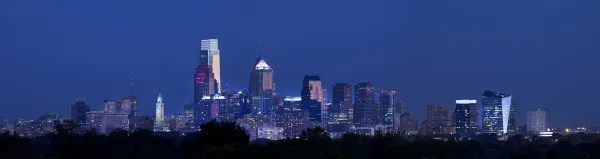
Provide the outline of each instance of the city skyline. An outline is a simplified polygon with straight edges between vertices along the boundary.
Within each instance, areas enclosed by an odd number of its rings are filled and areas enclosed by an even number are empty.
[[[595,90],[600,89],[597,59],[600,22],[594,19],[600,12],[593,8],[568,6],[586,6],[585,2],[566,1],[559,3],[528,1],[513,5],[509,2],[472,2],[454,1],[437,4],[415,1],[376,1],[367,3],[351,0],[345,8],[335,8],[336,2],[303,1],[297,4],[259,0],[223,2],[219,1],[183,1],[173,2],[119,1],[50,3],[46,2],[32,3],[11,0],[1,7],[0,20],[9,25],[0,26],[0,68],[4,78],[0,79],[0,100],[5,101],[0,108],[0,119],[34,118],[41,113],[55,112],[69,115],[70,106],[77,98],[86,100],[91,109],[97,111],[105,99],[116,101],[125,96],[135,95],[137,99],[136,109],[147,115],[154,113],[156,93],[160,88],[164,93],[166,114],[183,111],[183,106],[193,101],[191,79],[198,61],[197,57],[202,39],[219,38],[221,87],[227,89],[247,88],[249,68],[260,53],[276,71],[277,96],[299,96],[303,75],[319,75],[327,92],[331,92],[331,85],[336,82],[349,82],[351,86],[361,81],[371,81],[378,92],[384,89],[396,90],[398,99],[406,103],[406,109],[422,121],[427,104],[453,104],[456,98],[479,98],[483,89],[511,93],[517,100],[517,124],[525,123],[525,112],[530,109],[544,109],[547,113],[547,125],[553,127],[600,123],[600,119],[593,112],[600,111],[594,104]],[[129,75],[133,72],[133,93],[129,91]]]

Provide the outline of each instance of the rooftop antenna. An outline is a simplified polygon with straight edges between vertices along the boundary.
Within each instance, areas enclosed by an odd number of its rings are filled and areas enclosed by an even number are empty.
[[[132,97],[133,95],[133,74],[131,71],[129,74],[129,93]]]
[[[261,49],[260,45],[260,41],[259,39],[257,43],[258,47],[258,57],[261,58],[261,50],[259,49]]]

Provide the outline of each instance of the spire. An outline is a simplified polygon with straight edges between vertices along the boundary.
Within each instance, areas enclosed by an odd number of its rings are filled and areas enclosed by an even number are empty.
[[[133,96],[133,74],[134,73],[130,72],[129,77],[129,92],[130,96]]]
[[[162,93],[159,88],[159,91],[157,99],[157,103],[162,103],[163,99],[162,97]]]
[[[257,43],[258,47],[258,57],[260,60],[261,56],[261,52],[260,47],[261,49],[260,45],[260,41],[259,39]]]

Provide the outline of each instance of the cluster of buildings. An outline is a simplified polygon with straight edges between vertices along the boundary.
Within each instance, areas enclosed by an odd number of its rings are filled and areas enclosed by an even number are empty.
[[[527,114],[527,125],[517,126],[515,118],[515,103],[512,95],[491,91],[484,91],[480,100],[474,99],[458,99],[453,105],[443,104],[427,104],[427,115],[424,121],[419,122],[414,114],[405,111],[406,104],[397,99],[396,91],[392,90],[376,91],[372,82],[346,83],[335,83],[330,86],[323,85],[320,77],[316,75],[306,75],[303,80],[300,97],[285,97],[277,96],[276,85],[274,78],[274,69],[263,59],[259,57],[251,67],[248,90],[227,90],[222,88],[220,65],[220,53],[217,39],[202,40],[198,62],[194,72],[193,86],[194,86],[193,102],[184,106],[184,113],[165,116],[164,109],[165,105],[161,93],[157,97],[155,115],[144,115],[136,110],[136,96],[124,97],[118,100],[105,100],[100,110],[91,110],[86,102],[78,101],[71,106],[71,119],[78,123],[82,130],[94,129],[100,133],[109,133],[116,129],[128,130],[145,129],[157,132],[198,132],[202,124],[212,120],[236,122],[247,130],[252,139],[264,138],[269,139],[294,138],[299,136],[305,129],[318,126],[324,128],[333,138],[348,132],[369,135],[374,135],[376,131],[390,131],[399,132],[409,135],[420,134],[424,135],[469,137],[480,134],[510,135],[519,133],[536,134],[547,134],[545,110],[530,110]],[[60,119],[56,117],[44,120],[28,121],[17,121],[7,128],[6,121],[0,122],[0,129],[17,131],[33,136],[52,131],[51,120]]]

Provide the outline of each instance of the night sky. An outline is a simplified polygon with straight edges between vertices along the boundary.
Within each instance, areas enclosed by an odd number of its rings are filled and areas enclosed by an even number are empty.
[[[600,53],[600,0],[334,0],[169,0],[0,0],[0,119],[33,119],[43,112],[56,112],[69,116],[71,104],[78,98],[86,98],[93,110],[99,108],[104,99],[117,99],[128,94],[129,73],[133,71],[134,93],[138,98],[138,109],[147,115],[153,114],[158,90],[162,90],[167,114],[182,112],[184,104],[192,101],[193,89],[192,81],[201,39],[218,38],[220,43],[222,80],[232,88],[247,88],[251,66],[259,52],[273,66],[279,95],[299,95],[303,76],[307,74],[319,74],[330,91],[333,82],[346,82],[371,81],[378,89],[396,89],[399,98],[407,103],[407,110],[416,114],[420,122],[424,119],[427,104],[452,104],[456,98],[466,97],[479,99],[485,89],[513,94],[517,104],[518,125],[523,125],[527,109],[543,108],[547,110],[549,126],[569,126],[594,122],[599,126]]]

